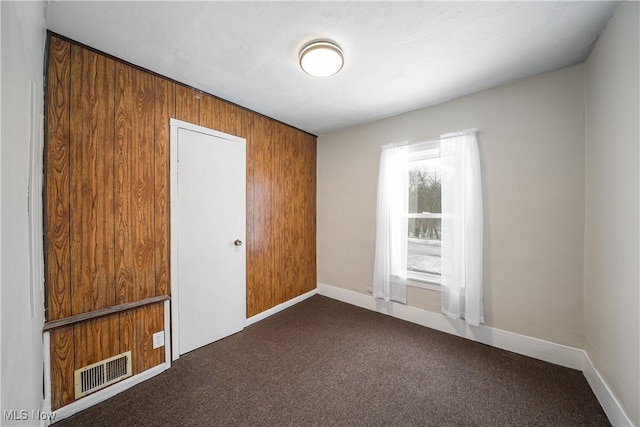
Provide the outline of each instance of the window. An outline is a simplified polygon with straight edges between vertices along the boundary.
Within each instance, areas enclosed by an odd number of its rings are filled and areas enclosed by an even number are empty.
[[[440,152],[439,143],[432,143],[418,144],[411,147],[409,154],[408,175],[408,206],[407,279],[422,283],[417,286],[430,287],[421,284],[441,285],[441,242],[442,222]]]
[[[382,147],[379,166],[373,275],[371,289],[374,298],[407,304],[407,284],[442,291],[441,306],[443,314],[455,319],[464,319],[469,325],[476,326],[484,322],[482,301],[483,241],[483,210],[479,153],[475,128],[443,135],[437,141],[418,144],[388,144]]]

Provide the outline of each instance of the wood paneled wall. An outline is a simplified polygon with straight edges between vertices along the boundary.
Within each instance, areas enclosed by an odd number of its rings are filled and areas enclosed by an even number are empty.
[[[279,122],[99,53],[54,35],[50,35],[47,65],[45,166],[45,245],[47,321],[51,321],[112,306],[170,293],[169,142],[169,118],[175,118],[246,138],[247,146],[247,317],[252,316],[315,288],[316,284],[315,244],[315,199],[316,138]],[[73,370],[131,349],[134,375],[164,362],[164,349],[152,349],[152,334],[163,329],[164,312],[162,302],[56,329],[51,332],[52,407],[56,409],[73,402]]]

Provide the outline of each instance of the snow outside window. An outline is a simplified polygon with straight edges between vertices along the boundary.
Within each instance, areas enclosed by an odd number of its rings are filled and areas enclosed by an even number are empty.
[[[441,244],[442,219],[441,200],[441,179],[439,142],[412,145],[409,155],[408,176],[408,190],[407,277],[414,286],[436,288],[441,284],[441,261],[442,257]]]

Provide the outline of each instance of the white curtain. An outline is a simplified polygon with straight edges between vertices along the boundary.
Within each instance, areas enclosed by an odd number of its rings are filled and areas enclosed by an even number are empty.
[[[464,319],[470,325],[477,326],[484,321],[482,299],[482,268],[483,224],[481,178],[478,148],[475,129],[453,134],[442,135],[441,144],[442,232],[442,312],[449,317]]]
[[[408,161],[409,151],[407,145],[390,145],[382,147],[379,169],[377,206],[376,213],[376,234],[374,268],[372,286],[373,297],[391,301],[406,303],[407,289],[407,276],[406,267],[407,263],[408,195]]]

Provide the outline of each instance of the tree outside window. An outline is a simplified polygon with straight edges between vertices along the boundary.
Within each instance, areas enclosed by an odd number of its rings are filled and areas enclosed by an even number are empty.
[[[407,271],[409,279],[439,284],[441,272],[441,183],[439,150],[434,148],[414,152],[410,153],[408,189],[408,200],[409,204],[408,217],[408,232]]]

